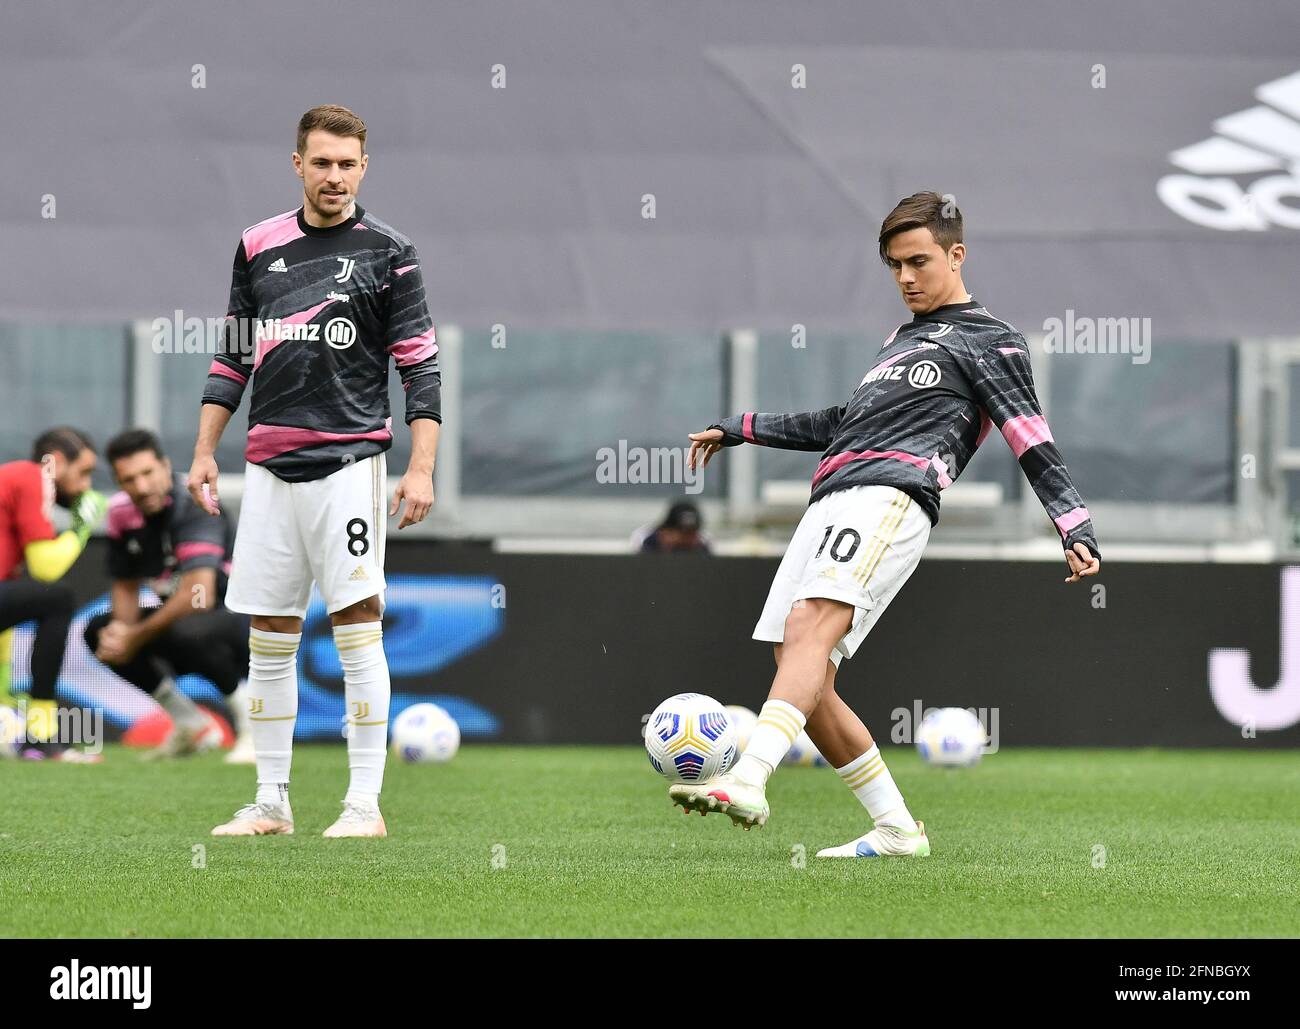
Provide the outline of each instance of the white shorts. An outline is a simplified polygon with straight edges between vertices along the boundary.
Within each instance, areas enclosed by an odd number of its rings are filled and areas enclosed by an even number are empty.
[[[912,498],[894,487],[872,485],[839,490],[810,505],[798,525],[776,575],[752,638],[777,644],[783,641],[785,620],[797,600],[826,597],[855,607],[852,625],[830,656],[837,667],[844,656],[850,658],[918,564],[932,527],[928,516]]]
[[[251,615],[305,617],[313,584],[317,584],[330,614],[378,594],[381,611],[386,583],[383,570],[387,515],[385,454],[380,454],[348,464],[323,479],[305,482],[285,482],[260,465],[246,463],[244,490],[225,604],[230,610]]]

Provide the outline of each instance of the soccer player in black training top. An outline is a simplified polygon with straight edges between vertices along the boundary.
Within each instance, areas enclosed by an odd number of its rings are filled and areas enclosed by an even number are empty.
[[[215,446],[252,378],[243,500],[226,605],[251,616],[249,707],[257,764],[257,795],[215,835],[289,834],[294,830],[288,788],[297,702],[296,657],[313,580],[324,598],[344,674],[350,780],[340,818],[323,833],[327,837],[377,837],[387,832],[378,804],[386,758],[390,679],[382,644],[385,519],[407,502],[398,529],[423,520],[433,503],[432,477],[440,422],[440,377],[433,324],[427,307],[419,257],[411,240],[358,205],[357,194],[368,163],[365,123],[348,109],[327,104],[307,112],[299,122],[293,165],[303,184],[303,206],[245,229],[235,255],[224,349],[211,365],[188,485],[195,498],[214,512],[218,504]],[[396,363],[406,393],[405,416],[413,437],[410,462],[388,506],[385,455],[393,442],[387,390],[390,360]]]
[[[802,414],[741,413],[691,436],[690,466],[725,447],[745,443],[821,453],[808,506],[777,573],[753,637],[775,644],[777,674],[744,753],[730,772],[708,783],[673,785],[669,796],[686,810],[721,810],[745,828],[768,820],[765,782],[803,729],[866,809],[875,826],[856,840],[817,852],[819,857],[927,856],[931,848],[922,823],[914,821],[868,730],[834,690],[835,673],[842,658],[850,658],[917,565],[939,511],[941,492],[956,479],[992,428],[1002,433],[1061,538],[1071,583],[1100,570],[1099,552],[1088,511],[1057,450],[1035,394],[1028,343],[1016,329],[991,315],[965,288],[962,215],[951,198],[925,191],[902,200],[881,224],[880,258],[892,270],[903,301],[913,317],[887,337],[856,390],[844,405]]]

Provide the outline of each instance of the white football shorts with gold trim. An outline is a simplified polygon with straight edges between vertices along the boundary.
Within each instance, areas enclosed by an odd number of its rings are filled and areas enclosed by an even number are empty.
[[[330,614],[378,594],[381,610],[386,582],[383,571],[387,516],[386,455],[379,454],[347,464],[322,479],[305,482],[285,482],[261,466],[247,462],[243,495],[225,604],[230,610],[251,615],[304,617],[315,581]]]
[[[777,572],[752,638],[777,644],[783,641],[785,620],[796,602],[814,597],[840,601],[856,608],[850,629],[830,655],[835,664],[852,655],[917,566],[932,529],[929,517],[911,497],[892,486],[870,485],[836,491],[810,505],[798,525]]]

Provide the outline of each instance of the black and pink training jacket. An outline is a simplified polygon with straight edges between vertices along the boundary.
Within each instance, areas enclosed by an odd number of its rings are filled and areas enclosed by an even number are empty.
[[[896,329],[883,344],[875,361],[846,405],[808,413],[784,414],[747,413],[730,417],[711,427],[723,429],[725,446],[747,442],[776,448],[823,452],[813,479],[811,503],[839,490],[866,485],[890,485],[910,495],[937,524],[942,491],[954,482],[993,427],[1000,431],[1067,548],[1080,541],[1099,557],[1091,518],[1056,446],[1034,390],[1028,342],[1015,328],[997,319],[974,301],[945,305]]]
[[[418,254],[410,240],[357,206],[351,219],[326,229],[308,225],[300,208],[257,223],[243,233],[235,257],[222,352],[212,362],[202,400],[236,410],[251,377],[252,381],[246,458],[289,482],[319,480],[346,464],[388,450],[392,441],[388,388],[389,361],[396,363],[406,394],[405,422],[424,417],[440,421],[440,375],[433,322],[428,310]]]

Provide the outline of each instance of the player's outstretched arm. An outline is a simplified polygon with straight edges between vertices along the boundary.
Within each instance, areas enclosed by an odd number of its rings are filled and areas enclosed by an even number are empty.
[[[846,410],[844,405],[813,412],[781,414],[749,412],[729,417],[708,428],[722,431],[721,446],[731,446],[748,443],[782,449],[805,451],[823,451],[830,445]]]
[[[201,409],[200,423],[193,460],[187,479],[187,488],[193,500],[210,515],[219,515],[218,468],[215,459],[215,451],[222,434],[233,412],[222,404],[204,403]]]
[[[1035,392],[1027,341],[1018,336],[991,344],[976,360],[971,370],[971,381],[979,401],[1012,450],[1025,476],[1061,537],[1070,574],[1066,583],[1099,573],[1100,556],[1090,515],[1056,445]]]

